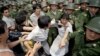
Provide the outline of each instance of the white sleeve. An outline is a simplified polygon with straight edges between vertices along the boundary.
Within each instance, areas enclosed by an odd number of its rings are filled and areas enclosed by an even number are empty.
[[[30,19],[32,22],[32,16],[31,14]]]
[[[30,32],[26,39],[27,40],[29,40],[34,39],[38,32],[38,27],[37,26],[32,30],[31,34]]]
[[[36,36],[33,40],[35,41],[39,41],[39,42],[47,40],[46,39],[46,37],[45,36],[40,34],[41,35]]]
[[[68,23],[68,27],[67,27],[66,31],[72,33],[73,31],[71,23]]]

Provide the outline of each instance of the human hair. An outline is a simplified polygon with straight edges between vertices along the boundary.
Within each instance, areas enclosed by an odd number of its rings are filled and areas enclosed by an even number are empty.
[[[0,35],[4,33],[5,33],[5,27],[7,27],[7,24],[2,20],[0,20]]]
[[[64,13],[60,16],[59,20],[64,19],[69,20],[70,19],[68,14]]]
[[[33,7],[33,11],[34,11],[38,8],[42,9],[41,5],[39,4],[34,4]]]
[[[3,7],[1,7],[0,12],[3,13],[4,13],[5,10],[9,10],[9,8],[5,6]]]
[[[26,22],[26,17],[28,14],[28,12],[24,10],[23,10],[21,11],[17,14],[17,15],[15,19],[15,21],[17,25],[21,25],[25,20]]]
[[[26,10],[22,10],[17,14],[20,15],[28,15],[28,12]]]
[[[51,18],[48,16],[41,16],[40,18],[39,16],[38,22],[38,26],[41,28],[49,27],[48,26],[51,21]]]

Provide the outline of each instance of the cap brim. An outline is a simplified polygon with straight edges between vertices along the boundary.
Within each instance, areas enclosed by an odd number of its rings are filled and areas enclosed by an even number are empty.
[[[100,6],[90,5],[87,6],[90,7],[100,7]]]
[[[80,4],[85,3],[89,4],[89,2],[80,2]]]
[[[59,5],[57,4],[49,4],[52,5]]]
[[[97,30],[92,27],[86,25],[85,27],[95,32],[100,33],[99,30]]]

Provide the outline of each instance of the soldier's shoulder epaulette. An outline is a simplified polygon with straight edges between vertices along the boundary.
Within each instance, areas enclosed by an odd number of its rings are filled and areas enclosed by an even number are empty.
[[[51,14],[51,11],[49,11],[45,14]]]
[[[81,10],[79,9],[75,9],[75,11]]]
[[[87,16],[87,13],[83,12],[82,11],[81,15],[86,16]]]
[[[58,11],[62,12],[64,10],[60,9]]]

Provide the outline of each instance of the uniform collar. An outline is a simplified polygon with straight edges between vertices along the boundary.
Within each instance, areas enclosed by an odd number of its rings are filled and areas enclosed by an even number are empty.
[[[90,40],[85,42],[88,43],[94,43],[100,41],[100,39],[97,39],[92,41]]]

